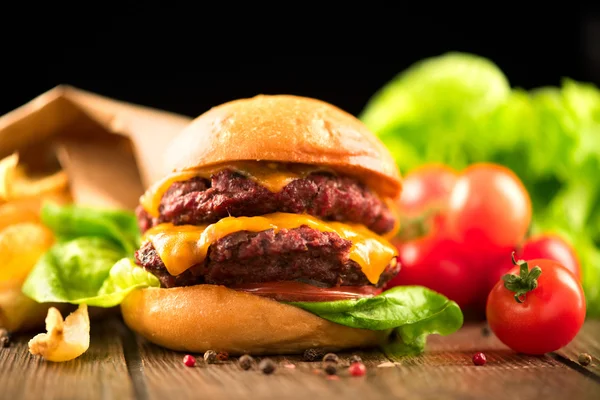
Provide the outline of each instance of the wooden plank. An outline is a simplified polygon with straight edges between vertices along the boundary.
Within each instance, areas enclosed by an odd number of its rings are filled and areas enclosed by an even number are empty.
[[[47,362],[39,357],[30,356],[27,344],[32,335],[25,335],[13,338],[11,347],[0,349],[0,398],[11,399],[58,399],[62,400],[73,399],[134,399],[134,392],[128,373],[119,334],[120,323],[111,319],[102,323],[92,322],[90,349],[80,357],[69,362],[55,363]]]
[[[585,326],[579,333],[573,342],[557,353],[561,356],[579,365],[578,358],[581,353],[586,353],[592,356],[592,363],[587,366],[580,366],[600,377],[600,320],[591,320],[586,322]]]
[[[456,334],[446,337],[432,336],[428,344],[427,352],[419,356],[397,359],[397,367],[402,371],[399,378],[406,384],[403,392],[397,391],[397,395],[404,396],[418,394],[417,398],[430,398],[446,399],[469,398],[503,399],[512,398],[527,398],[562,399],[566,398],[589,399],[600,399],[600,383],[570,368],[549,355],[538,357],[520,355],[504,346],[493,334],[483,335],[482,325],[468,325]],[[486,353],[487,361],[486,366],[475,366],[472,362],[472,355],[480,351]]]
[[[185,367],[182,362],[183,354],[162,349],[141,339],[139,343],[145,379],[150,399],[159,399],[173,396],[183,399],[196,397],[225,399],[251,397],[256,399],[271,398],[309,399],[348,398],[372,399],[395,398],[434,399],[486,399],[527,398],[562,399],[568,396],[579,399],[597,399],[600,395],[600,384],[549,356],[539,357],[527,357],[518,355],[506,348],[493,335],[485,336],[481,334],[481,326],[467,326],[456,334],[448,337],[431,337],[427,352],[421,356],[400,358],[389,368],[390,360],[378,352],[359,352],[368,368],[367,376],[362,378],[350,377],[345,367],[339,368],[338,378],[330,381],[320,368],[320,363],[303,362],[300,357],[272,357],[279,367],[273,375],[265,376],[256,370],[242,371],[234,361],[211,365],[206,365],[198,354],[198,365],[193,368]],[[477,351],[485,352],[489,360],[485,366],[477,367],[472,364],[471,357]],[[342,360],[341,365],[346,366],[349,354],[339,354]],[[294,369],[284,368],[289,363],[295,365]]]
[[[317,362],[301,362],[300,356],[280,357],[270,357],[278,365],[274,374],[266,376],[256,369],[245,371],[240,368],[235,360],[214,364],[205,364],[201,355],[195,354],[198,361],[196,368],[188,368],[182,364],[183,353],[173,352],[159,348],[140,338],[140,350],[150,399],[160,399],[169,398],[188,399],[201,397],[205,399],[236,399],[250,397],[257,399],[277,398],[296,399],[312,399],[344,397],[352,398],[358,395],[362,398],[372,398],[356,391],[354,387],[327,380],[324,374],[316,374],[315,370],[321,365]],[[372,366],[387,360],[381,353],[362,353],[365,357],[365,362]],[[386,393],[378,388],[369,388],[369,392],[378,393],[383,399]],[[290,369],[284,366],[291,363],[297,368]]]

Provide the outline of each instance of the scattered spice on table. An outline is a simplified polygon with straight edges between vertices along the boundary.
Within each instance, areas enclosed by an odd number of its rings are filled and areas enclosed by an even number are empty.
[[[350,357],[350,363],[362,362],[362,360],[360,356],[355,354]]]
[[[489,337],[491,334],[491,330],[488,325],[484,325],[481,331],[483,337]]]
[[[366,373],[366,366],[361,362],[354,362],[349,366],[348,370],[351,376],[357,377],[364,376]]]
[[[275,364],[270,358],[266,358],[260,361],[258,368],[259,366],[260,371],[264,373],[265,374],[270,374],[274,372],[276,368]]]
[[[11,339],[10,334],[6,329],[2,328],[0,328],[0,347],[5,348],[9,347]]]
[[[251,369],[255,362],[253,358],[249,355],[248,354],[244,354],[239,358],[238,362],[240,366],[243,370],[247,370]]]
[[[587,366],[591,364],[592,360],[592,356],[586,353],[580,353],[578,357],[578,362],[583,366]]]
[[[183,363],[188,367],[194,367],[196,363],[195,357],[194,357],[191,355],[188,354],[183,357]]]
[[[487,361],[485,354],[481,352],[478,352],[474,354],[472,360],[475,365],[480,366],[485,365]]]
[[[335,364],[331,362],[325,363],[324,370],[327,375],[334,375],[337,373],[337,369]]]
[[[323,350],[316,348],[310,348],[312,349],[308,349],[303,353],[303,357],[305,361],[316,361],[320,359],[324,356],[325,352]]]
[[[227,352],[223,351],[220,352],[216,354],[218,355],[216,356],[217,360],[222,361],[227,361],[229,358],[229,354]]]
[[[211,364],[216,362],[217,360],[217,354],[216,352],[212,350],[209,350],[205,352],[203,357],[205,362]]]
[[[327,353],[323,358],[322,362],[329,362],[338,363],[339,359],[339,358],[336,354],[332,353]]]

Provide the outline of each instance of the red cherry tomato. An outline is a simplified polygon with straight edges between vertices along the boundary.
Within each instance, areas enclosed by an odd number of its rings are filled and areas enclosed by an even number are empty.
[[[568,344],[580,330],[585,320],[586,306],[583,289],[576,277],[567,269],[553,260],[535,259],[514,267],[508,272],[513,276],[512,283],[498,282],[489,295],[487,302],[486,313],[488,324],[499,340],[516,352],[533,355],[540,355],[557,350]],[[535,267],[539,267],[541,274],[535,279]]]
[[[450,195],[446,217],[445,228],[450,236],[455,240],[462,243],[467,247],[474,262],[482,263],[492,255],[505,253],[521,243],[525,236],[531,220],[531,203],[529,195],[519,178],[509,169],[499,165],[486,163],[479,163],[472,165],[465,169],[457,181]]]
[[[581,281],[581,268],[576,254],[573,248],[561,236],[554,234],[543,234],[527,239],[523,246],[517,250],[515,258],[518,260],[539,259],[548,259],[556,261],[574,274],[579,281]],[[510,258],[503,256],[501,261],[497,263],[497,267],[493,268],[489,271],[487,280],[490,289],[501,279],[504,274],[514,266],[511,262],[506,261]]]
[[[386,287],[413,285],[423,286],[438,292],[455,301],[462,307],[468,305],[477,293],[477,285],[476,278],[471,272],[469,266],[465,264],[465,258],[459,245],[441,236],[424,236],[398,245],[398,261],[401,265],[401,269],[397,276]]]
[[[445,203],[457,179],[457,173],[448,166],[441,164],[426,164],[411,171],[404,177],[403,184],[403,190],[399,202],[399,206],[402,213],[412,215],[419,214],[436,205]]]
[[[579,262],[575,252],[568,242],[558,235],[554,234],[545,234],[530,238],[525,242],[519,254],[519,259],[546,259],[555,260],[569,270],[576,276],[578,280],[581,280],[581,271]]]
[[[446,207],[449,196],[458,176],[457,172],[448,166],[441,164],[426,164],[411,171],[404,177],[402,193],[398,201],[398,208],[402,219],[399,236],[406,240],[425,235],[430,231],[438,228],[442,223],[443,211]]]

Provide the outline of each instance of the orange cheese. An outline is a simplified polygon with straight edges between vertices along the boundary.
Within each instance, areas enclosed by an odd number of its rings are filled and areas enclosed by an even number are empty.
[[[255,181],[260,185],[275,193],[280,191],[288,184],[294,180],[304,177],[315,171],[323,169],[316,166],[294,165],[286,165],[274,163],[267,163],[246,161],[244,162],[234,162],[200,169],[196,169],[173,173],[151,186],[140,198],[140,203],[143,207],[152,217],[159,217],[159,207],[162,197],[173,183],[188,180],[195,177],[200,177],[206,179],[210,179],[213,174],[226,168],[230,168]]]
[[[261,216],[251,217],[227,217],[209,225],[199,226],[184,225],[180,226],[175,226],[169,223],[161,224],[149,229],[144,235],[144,240],[151,242],[164,263],[166,268],[171,275],[179,275],[194,265],[200,263],[205,259],[209,246],[220,239],[232,233],[240,231],[258,232],[273,229],[277,231],[281,229],[293,229],[304,225],[323,232],[335,232],[341,237],[352,242],[349,258],[359,265],[365,275],[371,283],[376,284],[380,276],[393,257],[397,254],[396,249],[390,242],[359,224],[350,224],[338,222],[326,222],[305,214],[274,213]]]

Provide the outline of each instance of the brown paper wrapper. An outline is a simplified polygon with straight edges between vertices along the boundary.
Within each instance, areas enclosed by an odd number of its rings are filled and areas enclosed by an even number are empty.
[[[115,100],[68,86],[61,85],[39,96],[28,103],[0,118],[0,160],[15,152],[19,152],[19,161],[23,160],[29,166],[45,170],[51,168],[64,170],[68,178],[69,189],[73,202],[80,205],[133,210],[139,202],[139,197],[148,186],[162,175],[162,155],[169,140],[190,122],[190,118],[172,113]],[[65,304],[38,304],[21,293],[19,286],[3,286],[0,281],[0,327],[13,331],[37,330],[42,326],[49,306],[55,306],[64,312],[71,311],[73,307]],[[108,310],[91,308],[90,314],[111,312]]]
[[[18,151],[34,159],[40,159],[53,153],[67,173],[74,202],[83,205],[132,209],[136,206],[143,191],[163,174],[162,160],[164,149],[171,138],[190,122],[189,117],[112,99],[69,86],[61,85],[43,94],[0,118],[0,159]]]

